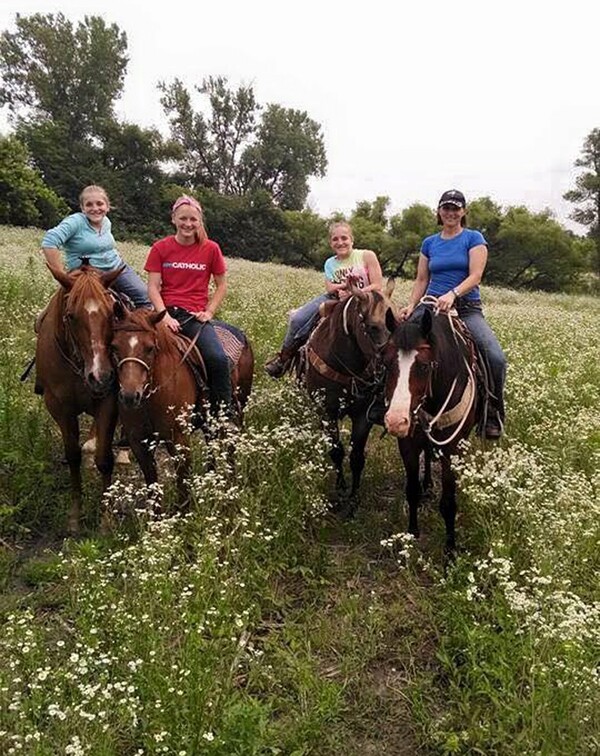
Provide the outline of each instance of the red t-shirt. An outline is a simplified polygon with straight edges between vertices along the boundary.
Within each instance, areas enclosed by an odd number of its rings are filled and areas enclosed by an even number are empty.
[[[161,295],[166,306],[178,306],[193,312],[204,310],[208,301],[208,289],[211,275],[222,275],[226,273],[226,263],[219,245],[210,239],[201,244],[181,245],[173,235],[157,241],[150,250],[145,266],[145,271],[161,274]]]

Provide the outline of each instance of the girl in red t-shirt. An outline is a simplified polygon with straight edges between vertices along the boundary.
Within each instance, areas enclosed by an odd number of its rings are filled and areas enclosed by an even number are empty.
[[[227,291],[226,263],[219,245],[208,238],[204,225],[201,205],[193,198],[185,195],[178,198],[172,208],[172,222],[176,230],[175,235],[161,239],[152,246],[144,268],[148,273],[148,292],[150,300],[157,311],[168,310],[163,322],[174,332],[181,332],[196,342],[205,363],[208,378],[211,412],[216,416],[223,408],[227,417],[233,417],[232,392],[229,363],[220,341],[211,322]],[[216,286],[209,298],[209,285],[211,278]]]

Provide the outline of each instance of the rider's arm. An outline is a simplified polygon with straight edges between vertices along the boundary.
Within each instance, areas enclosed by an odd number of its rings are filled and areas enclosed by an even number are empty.
[[[227,292],[227,283],[226,274],[222,274],[220,275],[213,275],[213,280],[215,284],[215,289],[205,310],[205,311],[209,311],[214,315],[220,306]]]
[[[42,247],[40,251],[41,251],[44,256],[49,267],[59,270],[64,270],[64,266],[63,261],[62,254],[59,249],[51,247]]]
[[[62,254],[59,248],[69,241],[78,232],[80,225],[80,220],[78,215],[74,214],[67,217],[59,224],[53,228],[46,231],[41,244],[41,251],[50,267],[60,270],[65,270]]]
[[[378,259],[376,253],[371,250],[365,250],[363,258],[369,279],[369,285],[364,288],[363,291],[382,291],[383,287],[383,276],[380,264]]]
[[[157,312],[161,312],[166,309],[161,293],[161,276],[160,272],[154,272],[148,271],[148,296],[152,304]],[[175,332],[179,331],[180,327],[179,322],[167,312],[164,317],[163,322],[171,331]]]

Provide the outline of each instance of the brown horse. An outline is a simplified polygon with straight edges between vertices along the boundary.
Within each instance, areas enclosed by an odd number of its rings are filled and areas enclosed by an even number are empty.
[[[79,415],[86,413],[94,418],[97,440],[95,463],[101,475],[104,489],[110,484],[114,461],[112,450],[112,441],[117,419],[117,405],[114,390],[114,371],[108,348],[112,338],[112,313],[113,301],[107,289],[120,273],[121,269],[106,273],[85,265],[71,273],[51,268],[52,274],[62,287],[54,294],[39,328],[35,358],[36,370],[35,393],[42,394],[48,410],[59,426],[70,471],[72,499],[68,520],[69,532],[78,532],[82,495],[81,472],[81,450],[79,440]]]
[[[397,326],[385,351],[387,411],[385,415],[385,426],[389,433],[397,437],[400,452],[406,472],[406,496],[409,507],[408,532],[419,537],[418,506],[422,491],[419,475],[420,458],[422,453],[429,457],[434,450],[441,459],[442,491],[439,507],[445,522],[446,534],[446,552],[452,554],[455,548],[456,480],[451,465],[451,457],[458,452],[459,442],[468,436],[479,418],[481,403],[477,377],[479,372],[475,351],[467,333],[456,318],[446,315],[434,315],[425,307],[421,320],[402,322]]]
[[[190,423],[185,421],[193,409],[206,405],[204,391],[199,388],[197,376],[204,368],[198,350],[190,348],[189,340],[173,333],[160,323],[166,312],[154,313],[141,310],[127,312],[117,303],[114,310],[114,335],[112,343],[113,358],[116,364],[119,393],[119,415],[134,454],[141,468],[147,485],[156,483],[158,479],[152,444],[153,440],[164,440],[170,454],[175,456],[177,481],[180,503],[183,507],[188,497],[186,481],[190,473]],[[250,393],[253,375],[254,360],[250,343],[244,338],[244,344],[238,361],[232,371],[232,384],[240,415]]]
[[[337,503],[334,510],[346,517],[353,517],[359,502],[358,495],[361,477],[365,462],[365,447],[374,422],[383,422],[376,414],[377,395],[383,391],[383,372],[379,357],[390,336],[390,325],[395,323],[390,299],[393,289],[393,281],[389,281],[385,294],[375,291],[364,292],[353,286],[350,297],[346,301],[327,302],[322,312],[323,317],[311,335],[305,347],[304,379],[308,391],[321,405],[323,427],[331,443],[330,455],[337,473],[336,484]],[[339,421],[346,415],[352,422],[350,462],[352,486],[348,496],[343,467],[345,453],[339,432]]]

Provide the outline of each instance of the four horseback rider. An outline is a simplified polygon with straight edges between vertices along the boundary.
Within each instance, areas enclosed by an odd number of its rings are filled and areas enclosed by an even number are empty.
[[[228,358],[211,322],[227,291],[226,266],[220,247],[206,236],[201,205],[193,198],[185,195],[177,199],[172,208],[172,220],[176,233],[153,244],[145,265],[149,279],[148,290],[138,275],[117,253],[107,214],[111,207],[106,191],[100,186],[91,185],[84,188],[80,196],[81,212],[72,214],[44,235],[42,250],[50,267],[62,269],[60,248],[64,249],[66,267],[69,272],[80,266],[83,257],[94,267],[106,271],[124,268],[112,287],[127,294],[136,306],[168,309],[163,323],[174,332],[181,332],[195,341],[204,359],[208,376],[211,410],[215,415],[221,412],[229,419],[235,418]],[[467,326],[487,366],[491,400],[484,431],[487,438],[496,439],[501,435],[504,421],[503,391],[506,369],[505,356],[493,332],[483,316],[479,286],[487,261],[487,244],[481,233],[466,227],[466,200],[458,189],[443,192],[438,204],[438,222],[442,227],[441,232],[426,238],[422,244],[417,273],[408,304],[399,313],[401,319],[419,319],[423,311],[422,297],[435,297],[435,311],[445,313],[455,309]],[[287,331],[280,352],[265,365],[266,373],[278,379],[288,370],[300,346],[304,344],[318,320],[321,306],[328,301],[348,300],[352,287],[358,286],[363,292],[382,291],[382,274],[377,255],[371,250],[354,249],[352,229],[348,223],[339,220],[329,227],[329,241],[333,254],[324,265],[326,291],[290,313]],[[214,292],[208,297],[211,278],[215,285]]]

